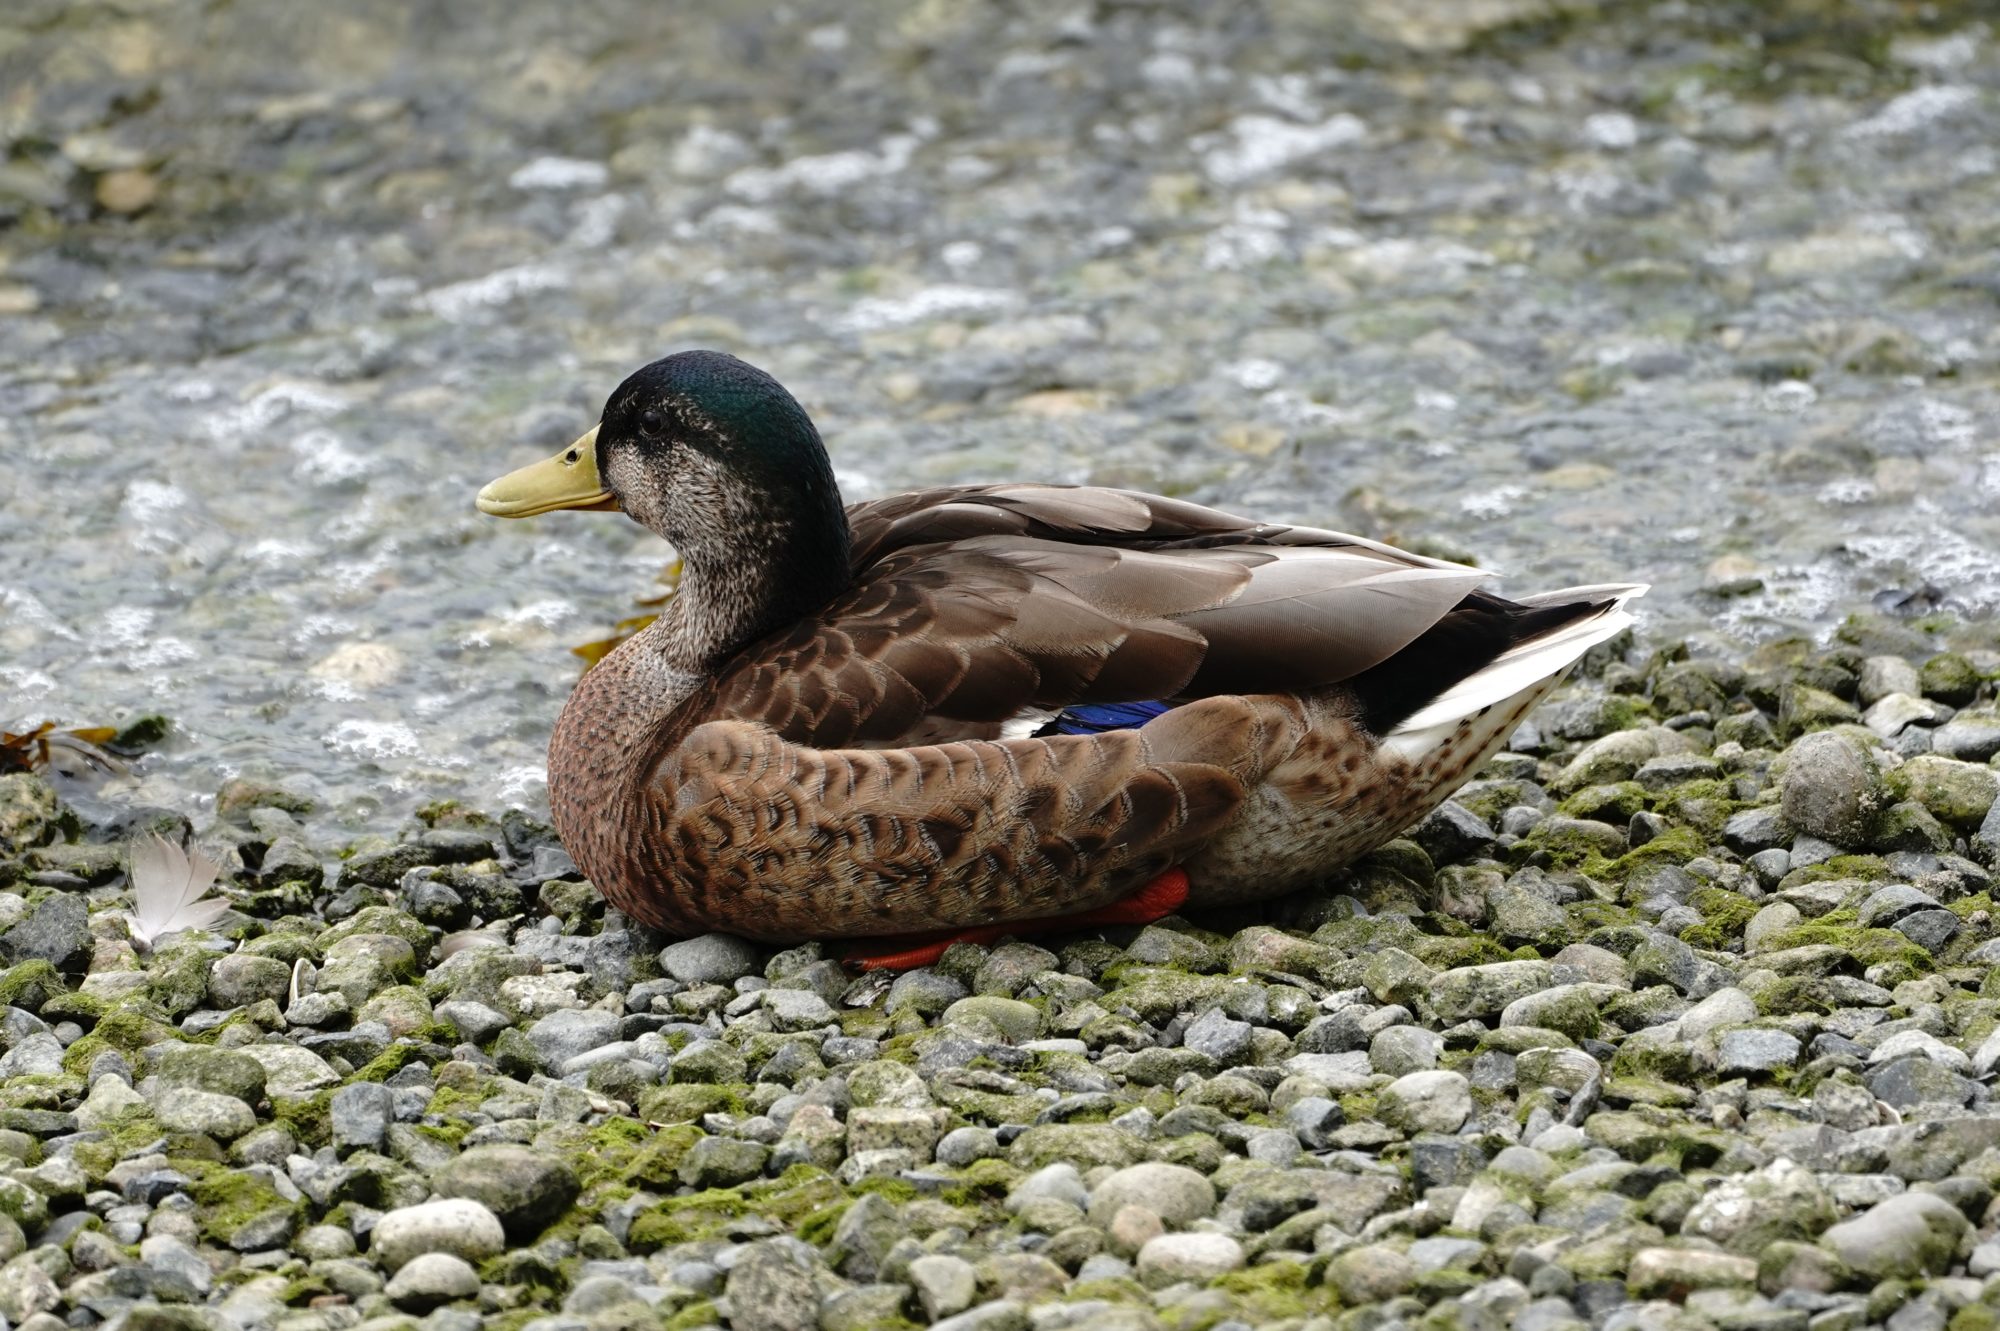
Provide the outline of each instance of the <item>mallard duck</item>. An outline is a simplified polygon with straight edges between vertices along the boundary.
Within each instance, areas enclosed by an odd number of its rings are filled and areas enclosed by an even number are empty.
[[[1489,574],[1334,531],[1258,522],[1175,499],[1117,489],[1036,484],[940,487],[844,506],[814,422],[777,380],[731,355],[693,350],[648,364],[611,393],[597,425],[558,455],[493,481],[477,497],[485,514],[518,518],[565,508],[619,510],[673,544],[684,566],[678,594],[660,617],[583,676],[562,711],[549,748],[549,805],[564,843],[606,900],[639,922],[678,934],[722,930],[766,941],[942,934],[875,960],[914,965],[952,939],[1155,919],[1181,907],[1247,902],[1308,887],[1412,825],[1471,776],[1586,650],[1622,631],[1639,585],[1583,586],[1510,601],[1479,589]]]

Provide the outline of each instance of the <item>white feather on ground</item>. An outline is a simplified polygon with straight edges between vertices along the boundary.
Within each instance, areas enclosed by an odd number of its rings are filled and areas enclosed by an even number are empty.
[[[132,932],[136,940],[147,946],[170,932],[207,927],[230,908],[229,900],[206,896],[220,875],[221,868],[195,848],[191,853],[153,833],[130,843],[128,850],[130,887],[133,900]]]

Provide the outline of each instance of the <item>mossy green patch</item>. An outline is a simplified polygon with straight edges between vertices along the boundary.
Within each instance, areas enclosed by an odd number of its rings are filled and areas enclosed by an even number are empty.
[[[1563,801],[1557,811],[1568,817],[1587,819],[1622,826],[1636,813],[1647,806],[1647,791],[1635,780],[1584,787]]]
[[[718,1236],[732,1221],[752,1213],[795,1231],[802,1226],[831,1237],[831,1227],[852,1199],[828,1173],[808,1164],[791,1167],[781,1178],[724,1189],[710,1189],[666,1200],[633,1218],[626,1245],[639,1253]],[[910,1185],[899,1180],[883,1180],[899,1184],[907,1193]]]
[[[1304,1319],[1337,1307],[1337,1298],[1328,1287],[1310,1285],[1310,1265],[1304,1261],[1276,1260],[1225,1274],[1211,1283],[1210,1288],[1228,1294],[1235,1303],[1232,1316],[1260,1325]]]
[[[207,999],[209,971],[213,966],[217,956],[193,942],[156,952],[147,968],[148,978],[147,991],[170,1017],[183,1016],[199,1007]]]
[[[679,1124],[691,1123],[709,1113],[742,1113],[749,1087],[743,1084],[715,1085],[700,1083],[681,1083],[647,1088],[640,1096],[637,1108],[641,1116],[650,1121]]]
[[[128,1001],[103,1013],[94,1029],[88,1034],[74,1042],[64,1053],[63,1064],[66,1071],[74,1075],[86,1074],[91,1061],[101,1052],[114,1049],[135,1063],[139,1061],[140,1051],[150,1045],[185,1038],[165,1020],[165,1014],[135,1001]]]
[[[1426,935],[1412,940],[1405,949],[1425,964],[1437,970],[1447,970],[1495,963],[1513,959],[1516,955],[1487,936],[1436,936]]]
[[[1740,942],[1746,925],[1759,909],[1759,905],[1738,893],[1719,888],[1703,887],[1690,894],[1689,904],[1703,916],[1702,923],[1682,933],[1680,938],[1694,947],[1720,951]]]
[[[1338,1096],[1338,1102],[1348,1123],[1371,1122],[1375,1120],[1378,1109],[1378,1100],[1375,1094],[1367,1092],[1351,1092]]]
[[[1639,870],[1661,864],[1680,865],[1707,853],[1708,847],[1705,838],[1694,828],[1682,826],[1671,828],[1604,866],[1601,873],[1585,873],[1621,883]]]
[[[288,1130],[304,1149],[315,1149],[331,1142],[331,1102],[338,1088],[327,1088],[307,1096],[273,1099],[273,1121]]]
[[[693,1331],[721,1324],[723,1320],[714,1303],[708,1300],[700,1300],[683,1307],[662,1321],[660,1331]]]
[[[536,1248],[515,1248],[488,1260],[479,1269],[482,1284],[494,1286],[518,1286],[545,1303],[559,1302],[561,1295],[566,1292],[569,1282],[561,1268],[539,1244]]]
[[[821,1249],[830,1243],[841,1219],[852,1204],[851,1200],[830,1203],[802,1217],[797,1224],[794,1231],[795,1236]]]
[[[108,1006],[104,1000],[96,996],[76,991],[48,994],[42,1005],[40,1014],[48,1022],[73,1021],[86,1030],[92,1029]]]
[[[1022,1175],[1020,1171],[1002,1159],[990,1158],[973,1162],[961,1170],[954,1182],[939,1192],[940,1199],[951,1205],[991,1214]]]
[[[197,1220],[205,1239],[226,1246],[234,1235],[246,1225],[280,1211],[291,1216],[294,1224],[304,1216],[304,1202],[285,1199],[264,1176],[240,1170],[175,1158],[173,1164],[191,1176],[189,1192],[197,1207]]]
[[[114,1165],[159,1141],[162,1135],[161,1129],[149,1112],[136,1112],[102,1131],[102,1135],[76,1142],[70,1150],[74,1158],[92,1180],[102,1180]]]
[[[351,1081],[383,1082],[412,1063],[426,1061],[426,1049],[425,1044],[398,1042],[390,1045],[384,1052],[356,1071]]]
[[[1609,852],[1625,842],[1624,835],[1608,825],[1594,820],[1551,818],[1543,821],[1505,852],[1511,864],[1548,863],[1559,869],[1579,870],[1592,877],[1604,877]]]
[[[1785,876],[1780,885],[1781,889],[1804,885],[1812,882],[1853,879],[1869,882],[1882,882],[1894,880],[1895,874],[1881,857],[1869,855],[1839,855],[1821,863],[1794,869]]]
[[[445,798],[419,807],[415,812],[416,817],[430,827],[446,827],[480,829],[496,827],[495,821],[484,813],[468,808],[455,799]]]
[[[626,1129],[607,1132],[601,1127],[589,1155],[577,1162],[580,1183],[586,1188],[600,1182],[627,1182],[635,1186],[673,1189],[680,1186],[677,1170],[684,1156],[705,1134],[690,1124],[678,1124],[646,1133],[637,1139]],[[613,1120],[628,1124],[632,1120]]]
[[[1786,930],[1772,938],[1769,945],[1772,951],[1823,944],[1839,947],[1864,968],[1889,966],[1898,978],[1882,982],[1889,985],[1932,972],[1936,963],[1932,955],[1895,930],[1861,928],[1850,911],[1838,911]]]
[[[1697,831],[1705,838],[1717,838],[1728,818],[1742,806],[1736,798],[1731,783],[1718,779],[1705,778],[1685,782],[1664,793],[1653,804],[1657,811]]]
[[[977,1090],[941,1082],[935,1089],[938,1102],[971,1122],[999,1126],[1007,1123],[1030,1122],[1046,1103],[1028,1094],[1017,1095]]]
[[[37,1013],[48,1000],[68,990],[61,977],[50,961],[38,958],[22,962],[0,973],[0,1003]]]

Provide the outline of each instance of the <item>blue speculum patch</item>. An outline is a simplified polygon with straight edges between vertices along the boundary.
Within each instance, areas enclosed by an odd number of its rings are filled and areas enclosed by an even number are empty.
[[[1094,734],[1117,730],[1137,728],[1170,709],[1169,704],[1159,701],[1120,703],[1086,704],[1068,708],[1034,733],[1038,737],[1057,734]]]

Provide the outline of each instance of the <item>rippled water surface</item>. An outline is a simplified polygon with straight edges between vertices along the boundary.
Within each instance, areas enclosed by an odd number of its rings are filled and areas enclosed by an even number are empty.
[[[1356,529],[1483,561],[1517,590],[1633,576],[1654,582],[1646,632],[1741,641],[1829,628],[1854,609],[1986,617],[2000,601],[2000,37],[1972,5],[1636,4],[1596,16],[1547,0],[1494,4],[785,5],[752,16],[620,0],[580,6],[20,3],[0,16],[0,724],[171,715],[176,735],[127,778],[143,797],[190,810],[228,775],[280,778],[357,827],[439,797],[540,806],[545,736],[580,663],[567,651],[633,611],[669,552],[619,516],[572,514],[502,524],[472,510],[480,483],[579,434],[624,373],[670,349],[730,349],[776,372],[816,414],[852,497],[920,483],[1018,478],[1139,485],[1263,515]]]

